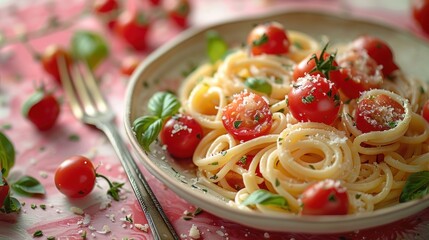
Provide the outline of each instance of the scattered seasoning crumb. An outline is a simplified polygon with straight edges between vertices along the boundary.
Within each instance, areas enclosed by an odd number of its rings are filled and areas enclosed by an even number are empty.
[[[42,237],[43,235],[43,234],[42,230],[38,230],[33,233],[33,237]]]
[[[91,236],[94,238],[96,238],[96,234],[94,233],[95,232],[91,233]]]
[[[40,177],[44,179],[46,179],[48,177],[48,173],[44,171],[40,171],[39,174]]]
[[[222,230],[217,230],[216,232],[219,236],[224,237],[225,236],[224,232],[220,231]]]
[[[115,214],[111,214],[110,213],[109,218],[111,222],[115,222]]]
[[[33,209],[37,208],[37,205],[33,204],[31,204],[31,208]]]
[[[56,209],[56,213],[59,214],[63,213],[62,212],[60,209]]]
[[[97,231],[98,233],[103,234],[107,234],[111,232],[111,231],[108,225],[104,225],[101,231]]]
[[[73,212],[75,214],[79,215],[83,215],[84,213],[84,211],[80,208],[72,206],[73,207],[70,207],[71,212]]]
[[[196,225],[194,224],[193,223],[189,231],[189,237],[191,237],[193,239],[199,239],[200,237],[200,232]]]
[[[88,227],[89,230],[94,231],[96,230],[94,226],[90,225]]]
[[[265,232],[264,234],[264,238],[269,239],[267,238],[271,238],[270,237],[269,233]]]
[[[121,226],[123,226],[121,227],[125,229],[127,226],[124,222]]]
[[[126,211],[125,208],[122,207],[120,211],[123,213],[127,212]]]
[[[22,203],[21,201],[21,206],[25,206],[26,204],[26,202],[24,200]]]
[[[111,206],[111,204],[112,200],[110,199],[106,199],[106,200],[100,203],[99,210],[104,210]]]
[[[46,205],[45,204],[41,204],[39,205],[42,210],[46,210]]]
[[[137,223],[133,225],[135,226],[135,227],[140,230],[144,232],[147,232],[149,227],[149,225],[147,224],[143,224],[145,225]]]
[[[49,236],[48,235],[47,240],[55,240],[55,237],[53,236]]]

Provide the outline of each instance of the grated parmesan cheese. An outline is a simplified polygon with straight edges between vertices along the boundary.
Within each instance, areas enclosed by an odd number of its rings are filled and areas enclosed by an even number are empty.
[[[189,237],[191,237],[193,239],[199,239],[200,237],[200,232],[196,225],[192,224],[192,225],[189,231]]]

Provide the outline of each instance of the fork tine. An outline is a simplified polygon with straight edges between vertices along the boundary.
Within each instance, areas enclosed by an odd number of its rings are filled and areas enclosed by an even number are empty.
[[[70,77],[69,70],[64,57],[60,56],[57,63],[59,68],[60,76],[65,94],[67,95],[73,114],[78,118],[82,118],[83,116],[83,112],[81,108],[80,109],[80,104],[78,98],[74,92],[72,82]]]
[[[75,88],[77,93],[79,93],[79,98],[82,104],[82,106],[87,114],[93,116],[96,112],[96,110],[92,101],[91,98],[90,94],[86,86],[85,87],[85,82],[87,78],[81,71],[79,64],[78,65],[74,67],[71,74],[73,79]],[[87,75],[86,72],[85,75]]]
[[[103,112],[107,110],[108,109],[106,101],[100,91],[100,89],[96,82],[95,76],[94,75],[87,62],[85,61],[82,65],[83,68],[86,73],[86,80],[85,82],[89,92],[91,92],[93,98],[98,110]]]

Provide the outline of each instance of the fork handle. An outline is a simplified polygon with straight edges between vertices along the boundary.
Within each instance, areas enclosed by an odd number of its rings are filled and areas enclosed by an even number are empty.
[[[130,182],[133,190],[150,226],[154,239],[170,240],[171,239],[178,240],[180,239],[163,210],[160,204],[133,158],[132,157],[124,143],[115,125],[111,122],[106,122],[96,126],[105,133],[115,150],[120,160]]]

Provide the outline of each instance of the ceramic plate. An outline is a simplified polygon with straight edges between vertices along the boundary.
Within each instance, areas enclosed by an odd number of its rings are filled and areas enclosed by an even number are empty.
[[[208,29],[216,30],[230,44],[239,44],[245,39],[255,23],[274,20],[283,24],[286,29],[297,30],[308,34],[316,39],[329,38],[331,43],[350,41],[359,35],[366,34],[377,36],[387,41],[394,50],[396,61],[406,73],[419,77],[426,80],[429,76],[429,69],[426,65],[429,59],[429,46],[422,40],[415,37],[408,33],[372,22],[363,21],[340,15],[334,16],[330,14],[317,12],[295,12],[277,12],[255,18],[246,18],[198,29],[190,29],[171,42],[158,49],[143,62],[135,72],[128,87],[126,97],[125,128],[134,150],[143,165],[156,177],[181,197],[193,204],[217,216],[259,229],[279,231],[314,233],[329,233],[350,231],[367,228],[389,223],[411,215],[420,211],[429,206],[429,198],[397,205],[370,213],[345,216],[324,216],[268,215],[231,208],[224,199],[215,193],[196,183],[195,170],[190,162],[178,162],[168,156],[158,144],[152,144],[152,149],[150,153],[146,153],[139,145],[131,129],[134,120],[145,113],[147,101],[156,91],[168,89],[177,90],[179,86],[182,72],[207,59],[205,49],[206,45],[205,34]]]

